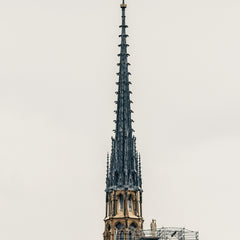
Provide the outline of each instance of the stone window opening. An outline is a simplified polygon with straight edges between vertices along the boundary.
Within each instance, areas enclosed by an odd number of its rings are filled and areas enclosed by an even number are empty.
[[[128,207],[129,211],[132,211],[132,198],[131,194],[128,198]]]
[[[124,201],[123,196],[121,193],[119,196],[119,210],[122,211],[123,211],[124,205]]]
[[[129,240],[135,240],[136,234],[136,226],[133,222],[129,227]]]
[[[115,235],[115,240],[124,240],[124,236],[123,227],[122,223],[118,223],[116,226]]]

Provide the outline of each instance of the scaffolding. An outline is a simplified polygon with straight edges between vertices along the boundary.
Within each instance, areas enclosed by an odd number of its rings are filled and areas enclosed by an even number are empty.
[[[189,230],[185,228],[169,227],[161,227],[163,228],[159,228],[152,230],[147,230],[135,231],[127,233],[124,234],[123,231],[119,232],[120,233],[115,232],[114,235],[114,240],[199,240],[199,232]]]
[[[164,240],[199,240],[199,232],[189,230],[185,228],[169,227],[164,227],[153,230],[142,230],[140,233],[140,240]]]

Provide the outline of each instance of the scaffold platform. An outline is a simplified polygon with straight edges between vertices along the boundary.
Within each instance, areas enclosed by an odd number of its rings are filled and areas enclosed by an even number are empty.
[[[154,231],[150,230],[142,230],[140,233],[140,235],[139,240],[199,240],[199,232],[189,230],[185,228],[169,227],[161,227],[163,228],[159,228]]]

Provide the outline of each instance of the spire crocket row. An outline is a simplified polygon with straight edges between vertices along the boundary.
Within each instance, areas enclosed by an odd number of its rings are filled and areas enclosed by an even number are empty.
[[[132,123],[131,112],[132,114],[130,96],[131,92],[129,88],[130,83],[129,78],[130,73],[128,70],[129,63],[128,62],[128,56],[127,49],[129,45],[127,43],[127,37],[126,30],[128,26],[126,24],[126,18],[125,11],[127,6],[124,0],[120,6],[122,10],[122,24],[120,25],[121,31],[121,35],[118,36],[121,38],[121,43],[119,44],[120,50],[120,54],[117,55],[120,57],[120,63],[118,63],[119,68],[117,86],[118,84],[117,98],[116,105],[117,103],[116,118],[115,122],[116,126],[114,131],[116,136],[112,140],[112,146],[110,160],[110,165],[107,171],[106,187],[106,191],[110,191],[112,189],[128,189],[141,190],[142,186],[141,181],[141,177],[139,160],[137,151],[136,150],[136,139],[133,135]]]

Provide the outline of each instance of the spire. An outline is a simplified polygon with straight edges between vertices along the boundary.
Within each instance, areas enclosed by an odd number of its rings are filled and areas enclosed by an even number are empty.
[[[117,97],[117,101],[115,102],[117,106],[116,112],[116,120],[113,120],[116,124],[114,132],[115,132],[115,136],[112,139],[112,150],[110,160],[109,180],[109,184],[106,190],[117,189],[140,189],[139,180],[139,166],[137,153],[136,148],[136,139],[133,135],[132,123],[131,112],[132,114],[130,96],[131,92],[129,88],[130,83],[129,78],[130,73],[128,70],[129,63],[128,62],[128,57],[129,55],[127,51],[128,46],[127,41],[127,37],[126,30],[128,27],[126,24],[126,10],[127,6],[124,0],[120,6],[122,11],[122,22],[120,26],[121,30],[121,35],[119,35],[121,42],[119,45],[120,49],[120,54],[118,54],[120,61],[118,64],[119,68],[117,86],[118,84]]]
[[[119,44],[120,50],[120,54],[117,55],[120,57],[119,70],[120,71],[116,74],[119,76],[119,80],[117,83],[118,87],[118,91],[116,93],[118,96],[117,105],[117,109],[116,114],[117,112],[116,125],[116,132],[115,130],[116,136],[116,140],[118,140],[122,142],[124,142],[124,137],[128,137],[131,138],[132,136],[132,127],[131,112],[130,102],[131,104],[130,97],[131,92],[129,89],[129,76],[130,74],[128,70],[128,65],[130,65],[128,62],[128,58],[129,54],[127,52],[127,47],[129,46],[127,43],[127,39],[128,35],[126,33],[126,28],[128,27],[125,22],[125,10],[127,6],[123,0],[123,4],[120,5],[122,9],[122,25],[120,26],[121,30],[122,28],[121,35],[118,36],[121,37],[121,44]]]

